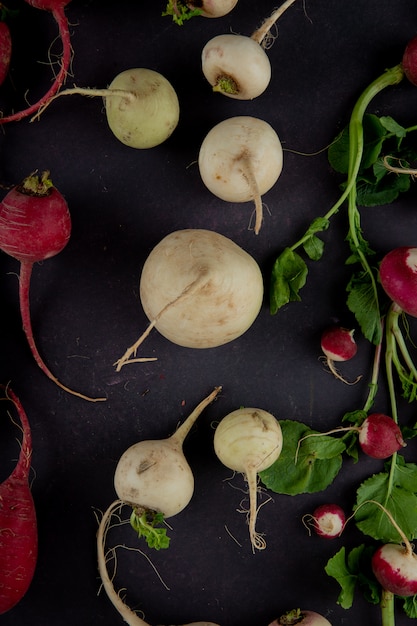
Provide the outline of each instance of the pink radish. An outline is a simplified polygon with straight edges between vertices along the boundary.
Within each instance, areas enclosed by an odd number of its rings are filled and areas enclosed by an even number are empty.
[[[417,35],[410,40],[405,49],[402,60],[402,68],[405,75],[412,84],[417,85]]]
[[[381,284],[386,293],[397,306],[406,313],[417,318],[417,248],[413,247],[402,246],[392,250],[385,255],[380,264],[379,273]]]
[[[32,449],[32,443],[30,426],[26,414],[20,401],[10,388],[6,388],[6,394],[8,399],[12,401],[17,411],[22,427],[23,437],[19,457],[15,468],[11,474],[0,486],[0,614],[4,614],[15,606],[23,597],[31,584],[36,567],[38,551],[38,538],[36,512],[32,495],[29,485],[29,473],[31,465]]]
[[[90,398],[72,390],[61,383],[51,372],[42,359],[35,344],[31,322],[29,293],[31,277],[34,263],[44,260],[56,255],[67,245],[71,231],[71,220],[67,204],[63,196],[53,185],[48,172],[43,172],[43,175],[31,174],[20,184],[7,193],[0,204],[0,249],[20,262],[19,299],[23,328],[33,356],[37,364],[46,375],[61,388],[77,396],[91,401],[102,400],[106,398]]]
[[[303,522],[311,525],[317,534],[323,538],[332,539],[340,536],[344,529],[346,519],[344,511],[338,504],[322,504],[314,510],[313,514],[304,516]]]
[[[58,71],[50,88],[39,101],[29,106],[25,109],[9,115],[0,117],[0,124],[3,124],[14,121],[18,121],[37,112],[41,106],[45,104],[59,89],[64,83],[66,79],[71,59],[71,47],[68,23],[64,8],[71,0],[26,0],[27,3],[33,7],[51,12],[58,26],[60,39],[63,47],[59,71]]]
[[[321,339],[321,348],[326,358],[326,365],[334,376],[338,379],[348,384],[353,384],[347,382],[340,374],[333,363],[338,362],[344,362],[353,358],[357,352],[357,345],[353,337],[354,331],[337,325],[333,325],[322,332]],[[360,378],[359,376],[353,383],[357,382]]]
[[[283,625],[292,626],[331,626],[331,623],[321,615],[316,612],[309,610],[294,609],[294,610],[289,611],[269,624],[269,626],[285,626]]]

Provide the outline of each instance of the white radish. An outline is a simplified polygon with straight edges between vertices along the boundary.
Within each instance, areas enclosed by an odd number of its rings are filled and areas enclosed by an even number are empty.
[[[266,545],[265,539],[255,529],[258,511],[257,502],[257,474],[271,466],[279,457],[282,449],[283,441],[281,428],[277,419],[270,413],[262,409],[254,408],[240,408],[226,415],[220,422],[215,431],[214,438],[214,450],[220,461],[228,468],[243,474],[248,484],[250,505],[249,510],[249,532],[252,549],[264,549]]]
[[[200,174],[204,184],[212,193],[223,200],[230,202],[244,202],[253,201],[255,205],[255,220],[254,233],[258,234],[262,225],[263,215],[262,195],[271,189],[278,179],[282,171],[283,163],[283,151],[281,143],[277,134],[270,124],[263,120],[250,116],[236,116],[222,121],[212,128],[205,137],[200,148],[198,162]]]
[[[106,510],[100,522],[97,535],[97,549],[99,573],[105,590],[110,600],[123,618],[131,626],[150,626],[127,606],[115,589],[107,568],[108,553],[105,547],[107,534],[111,524],[112,515],[124,505],[132,506],[131,523],[140,536],[144,536],[149,546],[158,549],[168,547],[169,541],[164,528],[158,528],[153,520],[162,521],[166,518],[174,516],[183,510],[191,500],[194,489],[194,479],[192,471],[183,453],[183,445],[185,438],[201,413],[219,394],[221,387],[216,387],[194,410],[177,430],[168,439],[154,440],[145,440],[131,446],[121,457],[116,468],[114,480],[115,488],[118,498]],[[187,626],[218,626],[209,622],[196,622]]]
[[[269,626],[331,626],[331,623],[326,618],[314,611],[308,610],[295,609],[290,611],[289,611],[269,624]]]
[[[202,70],[205,77],[212,86],[213,90],[229,97],[242,100],[250,100],[262,94],[268,86],[271,78],[271,67],[269,59],[264,49],[270,45],[270,31],[287,8],[293,4],[296,0],[286,0],[279,8],[274,11],[250,37],[236,34],[226,34],[215,36],[204,47],[202,53]]]
[[[215,18],[222,17],[230,12],[236,5],[239,0],[194,0],[190,1],[180,0],[168,0],[166,9],[163,13],[163,17],[167,15],[172,16],[173,21],[179,25],[183,25],[184,22],[193,17],[198,16],[209,18]]]
[[[200,349],[216,347],[236,339],[249,329],[257,317],[262,305],[264,288],[262,274],[256,260],[231,240],[216,232],[202,229],[186,229],[172,232],[159,242],[148,256],[143,267],[140,282],[140,298],[145,313],[151,322],[147,329],[116,363],[118,372],[124,364],[135,362],[134,356],[138,348],[154,327],[166,338],[175,344],[187,347]]]
[[[124,71],[117,75],[106,89],[93,89],[76,87],[62,90],[47,102],[33,119],[37,118],[52,101],[60,96],[77,94],[91,97],[95,96],[102,97],[104,101],[108,125],[110,129],[118,140],[127,146],[138,149],[147,149],[159,145],[168,139],[178,125],[180,112],[179,101],[175,90],[169,81],[160,73],[147,68],[133,68]]]

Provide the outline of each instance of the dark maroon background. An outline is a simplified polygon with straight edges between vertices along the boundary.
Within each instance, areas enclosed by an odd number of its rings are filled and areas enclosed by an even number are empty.
[[[89,394],[109,396],[106,403],[92,404],[66,394],[45,377],[33,361],[21,329],[17,289],[18,263],[4,255],[0,256],[1,332],[0,382],[9,381],[25,406],[33,431],[33,491],[39,523],[39,562],[31,588],[17,607],[1,618],[2,625],[62,626],[87,625],[114,626],[123,622],[99,586],[95,545],[97,517],[114,499],[113,474],[121,453],[139,439],[166,437],[216,385],[223,385],[222,397],[205,411],[186,441],[185,451],[196,477],[195,495],[189,508],[172,520],[171,549],[149,554],[168,591],[143,555],[120,549],[116,586],[126,588],[130,606],[143,610],[150,624],[178,624],[207,619],[225,626],[265,626],[277,615],[296,605],[322,612],[334,624],[380,624],[379,607],[368,604],[359,593],[350,612],[337,605],[339,586],[323,572],[325,563],[343,544],[349,548],[368,540],[351,524],[344,536],[332,542],[309,536],[300,519],[318,504],[332,499],[350,511],[360,481],[383,468],[381,462],[361,458],[356,466],[348,459],[328,492],[294,497],[275,495],[260,511],[257,528],[267,536],[267,550],[251,553],[245,516],[237,512],[244,496],[242,477],[232,475],[215,457],[212,444],[214,422],[241,405],[262,407],[282,419],[298,419],[321,431],[336,427],[345,412],[361,407],[366,397],[373,351],[357,331],[359,355],[342,369],[349,378],[364,373],[363,381],[352,388],[331,377],[319,363],[321,330],[334,320],[353,327],[355,323],[345,306],[347,213],[341,210],[324,236],[326,247],[323,261],[309,264],[310,274],[300,302],[288,305],[275,316],[269,314],[267,297],[271,264],[278,253],[301,235],[314,217],[324,214],[338,197],[340,180],[329,168],[324,149],[344,126],[359,93],[386,68],[399,63],[405,43],[417,32],[415,0],[297,1],[280,20],[274,45],[268,52],[273,69],[269,90],[251,102],[239,102],[213,93],[200,72],[201,49],[212,36],[232,31],[250,35],[275,6],[266,0],[241,0],[230,15],[216,20],[197,18],[180,28],[161,15],[165,1],[139,2],[96,0],[73,0],[67,7],[74,56],[67,86],[106,87],[121,70],[145,66],[165,74],[177,91],[182,114],[178,128],[165,144],[145,152],[121,145],[109,131],[101,99],[72,96],[55,101],[37,123],[24,120],[2,128],[0,135],[0,183],[7,189],[34,170],[50,169],[54,183],[67,199],[73,220],[72,237],[64,252],[34,268],[31,299],[35,337],[46,362],[65,384]],[[265,275],[265,304],[253,327],[237,341],[216,349],[196,351],[172,345],[155,331],[147,338],[142,354],[159,357],[155,363],[125,366],[119,374],[112,365],[148,324],[137,297],[141,266],[153,246],[169,232],[183,228],[210,228],[230,237],[254,256]],[[196,162],[201,141],[214,124],[233,115],[254,115],[267,121],[276,129],[285,149],[283,174],[264,200],[268,208],[259,236],[248,229],[253,206],[224,203],[203,187]],[[56,25],[51,15],[20,2],[9,3],[21,11],[12,23],[14,50],[10,79],[0,88],[0,105],[5,113],[22,105],[25,91],[31,103],[49,87],[51,76],[47,53],[60,54]],[[398,245],[417,245],[416,189],[391,206],[362,211],[364,234],[380,254]],[[391,115],[405,127],[417,122],[417,90],[406,82],[379,95],[370,109],[378,115]],[[1,479],[8,475],[18,454],[17,429],[11,426],[4,410],[1,422]],[[111,541],[144,548],[127,525]],[[415,423],[415,408],[401,403],[401,420]],[[383,384],[375,404],[380,411],[390,411]],[[411,442],[404,454],[409,461],[416,460],[416,446]],[[397,626],[411,623],[397,607]]]

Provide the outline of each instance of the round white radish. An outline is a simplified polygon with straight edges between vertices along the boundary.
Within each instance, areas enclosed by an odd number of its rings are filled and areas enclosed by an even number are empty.
[[[317,507],[311,516],[306,516],[317,534],[323,538],[332,539],[340,536],[344,529],[346,518],[343,510],[338,504],[324,504]]]
[[[222,121],[212,128],[205,137],[200,148],[198,161],[200,174],[204,184],[215,195],[223,200],[230,202],[243,202],[254,201],[256,214],[254,231],[257,235],[261,227],[263,213],[261,196],[272,188],[280,176],[283,165],[283,152],[281,143],[277,134],[270,124],[260,119],[250,116],[236,116]]]
[[[384,290],[394,303],[404,312],[414,317],[417,317],[417,248],[413,247],[402,246],[394,249],[385,255],[380,264],[379,271],[380,281]]]
[[[364,453],[371,457],[378,459],[386,459],[406,445],[403,439],[401,430],[396,422],[389,416],[379,413],[372,413],[366,418],[359,429],[359,443]]]
[[[372,569],[375,576],[382,587],[386,590],[396,595],[407,597],[417,594],[417,555],[411,550],[409,545],[402,545],[390,543],[379,547],[372,557]]]
[[[314,611],[308,610],[294,609],[296,610],[289,611],[269,624],[269,626],[331,626],[331,623],[321,615]]]
[[[231,341],[245,333],[255,320],[262,306],[264,288],[261,270],[255,260],[246,252],[231,240],[216,232],[202,229],[186,229],[171,233],[159,242],[148,256],[143,267],[140,282],[140,298],[144,311],[151,322],[150,326],[134,345],[130,347],[117,363],[117,371],[127,362],[135,362],[130,358],[135,352],[154,326],[165,338],[178,345],[200,349],[216,347]]]
[[[252,549],[263,549],[267,546],[261,534],[257,533],[255,527],[258,510],[257,505],[257,474],[271,466],[279,457],[282,449],[283,441],[280,424],[272,414],[262,409],[254,408],[240,408],[226,415],[220,422],[215,431],[214,438],[214,450],[219,459],[225,466],[234,471],[244,474],[248,484],[250,502],[249,517],[249,531]]]
[[[334,325],[327,328],[322,332],[321,339],[321,348],[326,360],[326,364],[330,371],[337,379],[341,380],[347,384],[352,384],[343,378],[334,365],[335,362],[344,362],[353,358],[357,352],[357,345],[353,337],[354,331],[338,325]],[[360,376],[353,382],[356,383],[361,378]]]

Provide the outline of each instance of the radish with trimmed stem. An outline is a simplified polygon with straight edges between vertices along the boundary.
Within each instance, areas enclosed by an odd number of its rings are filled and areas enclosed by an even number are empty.
[[[49,99],[55,95],[65,82],[68,73],[71,60],[71,44],[69,30],[68,20],[65,13],[65,7],[71,0],[24,0],[30,5],[38,9],[50,11],[58,26],[59,34],[62,44],[62,52],[60,62],[60,68],[54,77],[53,83],[49,89],[37,102],[18,112],[6,116],[0,117],[0,124],[3,124],[20,120],[36,113]]]
[[[132,508],[130,520],[132,526],[139,536],[143,536],[149,547],[157,549],[169,547],[169,539],[166,534],[166,529],[159,527],[164,519],[177,515],[188,505],[193,495],[194,487],[194,477],[183,451],[184,440],[197,419],[205,408],[217,397],[222,388],[218,386],[205,398],[198,405],[172,436],[165,439],[140,441],[127,449],[120,458],[115,471],[114,482],[115,490],[118,498],[107,509],[100,522],[97,537],[97,548],[99,572],[105,590],[109,598],[124,620],[131,626],[150,626],[125,604],[113,586],[112,580],[108,573],[105,544],[113,513],[125,504]],[[205,622],[194,623],[215,626]]]
[[[321,348],[326,360],[326,364],[332,374],[338,379],[347,384],[354,384],[360,380],[362,376],[358,376],[355,381],[349,382],[340,374],[335,366],[335,362],[344,362],[353,358],[357,352],[357,345],[353,337],[354,331],[337,325],[333,325],[322,332],[321,339]]]
[[[289,611],[269,624],[269,626],[331,626],[331,623],[321,615],[316,612],[309,610],[295,609],[290,611]]]
[[[183,0],[168,0],[166,9],[162,15],[165,16],[172,16],[173,21],[179,25],[183,25],[183,23],[193,17],[198,16],[209,18],[215,18],[222,17],[230,12],[236,5],[239,0],[193,0],[187,2]]]
[[[75,87],[62,90],[48,101],[33,119],[39,117],[50,103],[55,99],[61,96],[78,94],[90,97],[103,97],[108,125],[116,138],[125,145],[137,149],[148,149],[159,145],[168,139],[174,131],[178,124],[180,111],[178,98],[176,92],[170,82],[159,72],[146,68],[132,68],[121,72],[117,75],[106,89],[95,89]]]
[[[260,119],[250,116],[236,116],[222,121],[211,129],[202,142],[199,153],[198,162],[201,178],[208,189],[215,195],[223,200],[230,202],[247,202],[253,200],[255,207],[255,218],[254,233],[258,234],[262,224],[263,216],[262,195],[271,189],[278,179],[281,173],[283,165],[283,152],[281,143],[277,134],[270,124]]]
[[[144,263],[140,280],[140,298],[144,311],[150,322],[146,330],[115,364],[118,372],[124,364],[137,362],[135,356],[138,348],[154,327],[169,341],[181,346],[200,349],[216,347],[234,340],[248,330],[258,315],[262,305],[264,288],[262,274],[258,264],[249,254],[228,238],[216,232],[203,229],[186,229],[170,233],[155,246]]]
[[[212,86],[214,91],[234,99],[247,100],[257,97],[263,93],[269,85],[271,77],[271,65],[264,48],[269,47],[271,38],[270,31],[287,8],[293,4],[296,0],[286,0],[279,8],[274,11],[250,37],[236,34],[226,34],[215,36],[204,47],[202,53],[202,70],[205,77]]]
[[[0,204],[0,249],[20,262],[19,291],[20,310],[25,334],[32,354],[39,367],[52,381],[65,391],[82,398],[93,401],[104,400],[106,398],[91,398],[73,390],[62,384],[47,367],[39,353],[34,339],[31,318],[29,297],[31,277],[34,264],[52,257],[62,251],[67,244],[71,234],[71,218],[66,201],[60,192],[53,186],[49,172],[46,171],[39,175],[35,172],[24,179],[22,183],[9,191]]]
[[[282,449],[283,441],[281,428],[277,419],[270,413],[262,409],[248,407],[237,409],[224,417],[217,426],[214,436],[214,449],[217,456],[222,463],[231,470],[242,473],[248,483],[250,505],[249,510],[249,532],[252,549],[263,549],[267,546],[265,540],[261,534],[256,531],[256,521],[258,513],[257,500],[257,474],[271,466],[279,457]]]
[[[323,504],[317,507],[312,514],[303,515],[303,523],[312,526],[317,535],[327,539],[332,539],[340,536],[344,529],[346,519],[344,511],[339,505],[331,503],[329,504]]]
[[[23,435],[19,456],[15,468],[8,478],[0,484],[0,614],[3,614],[12,609],[25,595],[32,581],[37,563],[38,551],[38,532],[35,506],[29,484],[29,476],[32,454],[32,441],[30,425],[24,409],[19,399],[8,386],[5,390],[7,400],[11,401],[16,409],[21,423]]]

